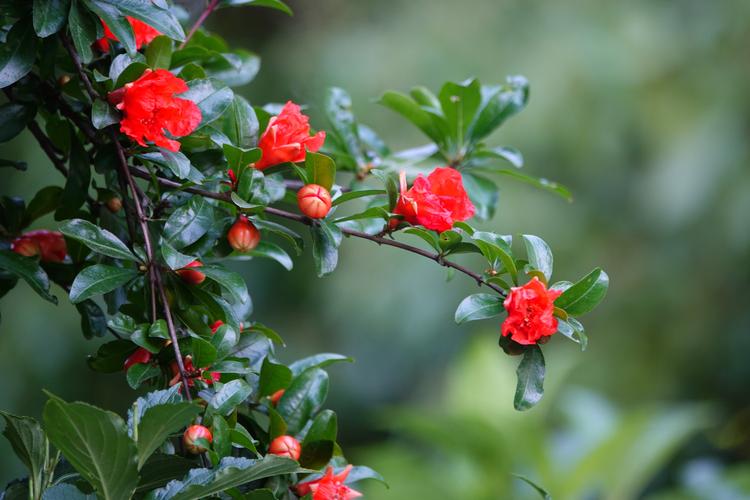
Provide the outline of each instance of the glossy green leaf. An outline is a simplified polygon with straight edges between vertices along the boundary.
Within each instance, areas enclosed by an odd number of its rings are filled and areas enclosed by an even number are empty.
[[[67,403],[53,396],[45,406],[43,414],[44,427],[50,441],[59,449],[74,468],[94,487],[101,498],[108,500],[120,500],[130,498],[138,483],[138,473],[136,465],[136,448],[132,440],[128,437],[125,422],[117,415],[83,403]]]
[[[226,324],[219,327],[211,337],[211,344],[216,348],[217,354],[217,359],[223,359],[231,352],[237,344],[239,337],[238,331],[229,325]]]
[[[293,262],[289,254],[280,247],[274,243],[266,241],[261,241],[256,248],[248,253],[248,255],[253,256],[269,258],[281,264],[286,270],[291,271],[293,267]]]
[[[281,389],[286,389],[292,381],[293,375],[291,370],[285,365],[274,363],[266,357],[263,362],[260,374],[259,385],[259,396],[269,396]]]
[[[334,353],[322,353],[303,358],[294,362],[289,365],[290,371],[296,376],[310,368],[323,368],[332,364],[342,362],[354,362],[353,358]]]
[[[438,98],[452,137],[458,145],[463,144],[466,133],[473,120],[481,101],[480,86],[478,79],[473,79],[459,84],[451,82],[445,83],[441,89]]]
[[[10,30],[7,35],[4,42],[0,47],[0,88],[5,88],[24,77],[32,69],[35,57],[38,39],[32,25],[31,19],[22,19],[15,24]]]
[[[70,0],[33,0],[33,25],[38,37],[45,38],[59,31],[65,24],[70,4]]]
[[[609,285],[609,277],[603,270],[597,268],[572,286],[564,291],[555,301],[555,306],[565,310],[570,316],[578,316],[586,313],[594,309],[605,296]]]
[[[490,220],[494,215],[496,211],[499,199],[499,194],[498,189],[494,182],[484,177],[475,174],[468,171],[462,173],[463,184],[475,208],[475,217],[480,220]]]
[[[232,412],[236,406],[240,404],[252,394],[252,387],[243,380],[239,379],[235,379],[221,386],[208,403],[209,410],[214,413],[225,416]]]
[[[499,169],[493,169],[493,172],[513,178],[538,188],[546,190],[556,194],[568,201],[572,201],[573,199],[572,193],[564,186],[556,182],[550,181],[546,179],[533,177],[522,173],[514,169],[501,168]]]
[[[124,362],[128,356],[134,352],[135,348],[132,342],[125,340],[116,340],[104,344],[99,347],[95,356],[89,357],[88,361],[89,367],[93,370],[103,373],[112,373],[121,372],[123,369]]]
[[[82,143],[78,139],[71,141],[71,149],[69,161],[69,171],[63,192],[60,198],[60,205],[55,214],[56,221],[75,217],[78,213],[79,208],[86,202],[88,193],[89,185],[91,181],[91,163],[88,155]]]
[[[103,100],[98,99],[94,101],[92,108],[92,123],[96,129],[101,129],[119,122],[122,117],[113,107]]]
[[[202,115],[201,127],[206,125],[218,119],[230,106],[233,102],[234,98],[234,94],[231,89],[222,83],[211,79],[203,79],[188,82],[190,89],[186,92],[180,95],[180,98],[191,100],[197,104],[201,111]]]
[[[34,197],[29,203],[24,214],[24,227],[30,224],[35,220],[55,210],[58,204],[63,190],[58,186],[48,186],[39,190]]]
[[[553,267],[553,255],[551,250],[545,241],[538,237],[533,235],[525,235],[521,235],[524,240],[529,263],[533,268],[541,271],[548,282],[551,278]]]
[[[137,271],[130,268],[121,268],[100,264],[96,264],[85,268],[77,275],[71,286],[70,293],[70,299],[73,303],[77,303],[96,295],[104,294],[124,285],[137,276]]]
[[[104,337],[107,333],[107,323],[106,316],[101,308],[93,300],[89,299],[75,305],[81,317],[81,329],[85,338],[90,339],[94,337]]]
[[[147,63],[151,69],[168,69],[170,66],[172,51],[172,41],[169,37],[163,36],[158,36],[149,43],[145,53]]]
[[[544,500],[552,500],[552,496],[543,488],[530,479],[522,475],[513,473],[512,475],[524,482],[533,488],[540,496]]]
[[[279,401],[276,409],[286,422],[289,434],[295,434],[303,428],[306,422],[320,410],[327,396],[329,383],[328,374],[320,368],[312,368],[303,372],[294,379]]]
[[[319,153],[307,152],[305,160],[305,166],[307,173],[308,183],[319,185],[330,191],[335,181],[336,169],[334,162],[330,157]]]
[[[252,148],[246,149],[227,144],[222,148],[229,167],[236,173],[242,168],[247,167],[251,164],[256,162],[261,158],[262,152],[259,148]]]
[[[341,230],[334,224],[324,221],[322,221],[310,228],[313,245],[312,251],[316,270],[318,277],[322,277],[334,271],[338,262],[338,248],[341,242],[342,236]]]
[[[183,268],[196,259],[192,256],[183,254],[175,249],[169,242],[162,240],[159,246],[164,261],[170,269],[175,270]]]
[[[93,57],[92,45],[97,38],[97,27],[98,19],[83,6],[83,0],[72,0],[70,13],[68,18],[70,35],[76,50],[84,63],[89,63]]]
[[[139,363],[130,367],[127,371],[126,376],[126,380],[129,386],[133,389],[138,389],[143,383],[160,375],[161,371],[159,368],[150,364],[143,364]]]
[[[195,366],[203,368],[211,365],[217,359],[217,348],[210,342],[198,337],[194,337],[190,339],[191,350],[193,357],[193,362]]]
[[[164,225],[164,236],[168,243],[177,249],[180,249],[197,241],[213,227],[214,223],[212,206],[201,196],[193,196],[186,204],[174,210]]]
[[[503,298],[496,294],[478,293],[466,297],[459,305],[455,313],[455,320],[457,324],[461,324],[465,322],[490,318],[494,317],[504,312],[503,302]]]
[[[9,102],[4,104],[0,105],[0,142],[6,142],[18,135],[26,127],[27,123],[34,118],[35,112],[34,106],[18,103]]]
[[[545,361],[541,349],[538,345],[533,345],[527,347],[524,351],[523,357],[517,369],[516,373],[518,378],[514,400],[514,406],[517,411],[524,411],[530,409],[540,401],[543,395],[543,386],[545,374]]]
[[[181,25],[171,11],[159,8],[151,2],[146,2],[142,0],[89,0],[92,7],[95,6],[100,10],[110,13],[122,13],[120,15],[131,16],[142,21],[155,29],[161,33],[175,40],[180,41],[184,40],[185,35]]]
[[[73,219],[68,221],[60,227],[60,231],[66,236],[79,241],[95,252],[115,258],[133,261],[139,260],[118,237],[110,232],[91,223],[91,222],[81,219]]]
[[[171,481],[183,478],[190,470],[199,467],[194,461],[175,455],[168,455],[157,453],[150,457],[140,471],[141,478],[136,493],[139,494],[163,487]]]
[[[147,410],[159,405],[183,402],[183,398],[179,391],[181,390],[179,384],[177,384],[168,389],[155,391],[150,392],[136,399],[128,411],[128,418],[127,423],[129,435],[132,437],[135,436],[135,430]]]
[[[204,67],[210,77],[220,81],[231,87],[236,87],[245,85],[251,82],[259,72],[260,68],[260,59],[257,55],[245,50],[237,49],[229,53],[223,53],[220,58],[214,58],[204,63]]]
[[[47,465],[47,455],[49,451],[49,444],[46,436],[39,423],[34,418],[18,416],[0,410],[0,414],[5,420],[5,429],[3,434],[9,442],[16,455],[25,466],[29,475],[29,489],[33,496],[38,498],[43,488],[44,472]]]
[[[113,4],[114,0],[82,0],[82,2],[104,22],[117,39],[125,48],[130,55],[136,55],[137,49],[134,32],[132,26],[118,6]],[[133,2],[138,0],[129,0]]]
[[[330,410],[323,410],[314,419],[302,443],[302,451],[299,461],[302,466],[312,469],[318,469],[324,467],[331,459],[334,452],[337,433],[337,418],[335,413]]]
[[[387,194],[385,190],[375,189],[367,189],[361,190],[350,191],[342,194],[334,199],[331,206],[336,206],[343,203],[356,199],[360,198]]]
[[[558,324],[558,330],[561,334],[579,344],[582,351],[586,350],[588,339],[581,324],[573,318],[569,317],[568,319],[557,318]]]
[[[231,294],[236,301],[243,304],[249,303],[250,299],[246,284],[243,278],[237,273],[215,265],[206,265],[201,267],[201,271],[205,274],[207,278],[216,282],[224,289]]]
[[[249,6],[266,7],[278,10],[292,16],[292,11],[285,3],[280,0],[221,0],[221,5],[228,6],[237,6],[244,5]]]
[[[57,304],[57,298],[49,292],[50,285],[49,279],[46,273],[34,259],[22,256],[13,252],[5,250],[0,250],[0,269],[3,269],[23,279],[41,296],[52,303]]]
[[[446,138],[443,132],[435,124],[429,113],[408,96],[397,92],[390,91],[383,94],[379,101],[379,103],[398,113],[416,126],[434,142],[442,147],[446,146]]]
[[[481,90],[482,98],[477,115],[470,127],[468,134],[471,141],[476,143],[491,133],[510,117],[522,110],[526,105],[529,93],[527,80],[520,76],[509,77],[504,85],[490,86],[483,86]]]
[[[141,469],[149,458],[162,444],[169,436],[178,432],[190,424],[201,411],[200,407],[192,403],[182,402],[157,405],[146,410],[138,426],[137,445],[138,468]]]

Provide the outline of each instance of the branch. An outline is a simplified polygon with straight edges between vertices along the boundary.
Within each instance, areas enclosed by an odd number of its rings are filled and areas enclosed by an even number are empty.
[[[365,239],[383,245],[394,247],[425,257],[445,267],[452,268],[470,277],[480,285],[484,285],[505,298],[506,293],[503,288],[488,281],[481,275],[461,265],[451,261],[445,260],[441,254],[430,252],[417,247],[394,240],[346,228],[340,228],[345,235]],[[194,187],[184,187],[179,183],[171,180],[156,176],[156,181],[161,185],[168,188],[187,192],[229,203],[233,203],[229,194],[213,192]],[[290,220],[310,226],[312,226],[317,222],[305,216],[270,207],[265,207],[265,213]],[[130,170],[132,174],[143,179],[152,180],[151,174],[144,170],[133,166]]]
[[[181,49],[185,47],[186,45],[201,26],[218,5],[219,0],[211,0],[210,2],[203,11],[198,18],[195,23],[191,28],[186,38],[182,43],[179,48]]]
[[[86,74],[79,56],[74,47],[71,41],[65,32],[60,32],[60,38],[63,45],[69,54],[89,96],[93,100],[99,98],[99,95],[93,87],[90,80]]]

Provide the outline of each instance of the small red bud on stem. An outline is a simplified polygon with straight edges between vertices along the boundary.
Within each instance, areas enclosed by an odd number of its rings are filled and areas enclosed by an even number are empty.
[[[307,184],[298,191],[297,198],[300,211],[307,216],[314,219],[323,219],[329,212],[332,205],[332,199],[329,191],[320,185],[314,184]]]

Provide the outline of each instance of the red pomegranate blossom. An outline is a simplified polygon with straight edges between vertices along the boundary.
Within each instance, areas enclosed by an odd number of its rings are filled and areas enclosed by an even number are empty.
[[[33,230],[25,233],[11,242],[11,251],[29,257],[39,256],[42,262],[63,262],[67,254],[67,249],[64,237],[60,232],[45,230]]]
[[[554,301],[563,292],[558,290],[548,290],[545,285],[535,276],[531,281],[520,287],[513,287],[504,302],[504,306],[508,313],[508,317],[504,321],[501,328],[502,336],[510,336],[512,340],[520,344],[527,345],[535,344],[543,337],[553,335],[557,330],[558,323],[554,315]]]
[[[279,456],[289,458],[293,460],[299,460],[301,453],[301,446],[298,440],[291,436],[287,435],[277,436],[274,440],[272,440],[269,446],[269,453]]]
[[[312,492],[312,500],[348,500],[360,497],[361,493],[352,489],[344,484],[346,478],[352,469],[352,465],[348,465],[341,473],[334,475],[334,471],[332,467],[328,467],[325,474],[322,478],[316,480],[298,484],[295,489],[298,496],[302,497]]]
[[[152,355],[149,351],[144,348],[139,348],[125,360],[123,368],[126,371],[134,365],[139,364],[146,364],[150,362]]]
[[[407,189],[405,171],[400,174],[401,193],[394,212],[403,216],[405,220],[411,224],[424,226],[425,228],[441,232],[451,229],[454,222],[467,220],[474,215],[475,209],[463,186],[461,174],[455,169],[448,167],[436,167],[426,178],[420,174],[415,180],[411,188]]]
[[[167,70],[158,69],[156,70],[146,70],[140,78],[111,93],[109,99],[124,114],[119,126],[122,132],[142,146],[146,146],[146,141],[150,141],[159,146],[175,152],[180,150],[180,143],[165,136],[165,129],[172,137],[180,137],[188,135],[200,124],[202,117],[200,109],[193,101],[174,96],[188,90],[187,84]]]
[[[149,43],[161,33],[147,24],[137,19],[128,16],[127,19],[133,30],[137,49],[140,49],[144,45]],[[113,34],[107,24],[102,21],[105,36],[96,41],[95,44],[100,51],[105,52],[109,49],[109,41],[119,41],[117,37]]]
[[[300,162],[305,160],[306,150],[316,152],[321,148],[325,140],[325,131],[319,131],[314,136],[310,136],[309,118],[301,112],[300,107],[289,100],[278,115],[270,119],[267,127],[259,141],[258,146],[262,151],[262,158],[253,166],[262,170],[274,165],[289,162]]]

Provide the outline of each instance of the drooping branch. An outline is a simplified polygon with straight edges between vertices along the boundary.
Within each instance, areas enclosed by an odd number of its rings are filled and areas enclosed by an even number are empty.
[[[346,228],[341,228],[344,235],[365,239],[379,244],[393,247],[413,253],[429,259],[445,267],[454,269],[470,277],[480,285],[484,285],[505,298],[507,292],[501,287],[488,281],[481,275],[457,263],[444,259],[441,254],[430,252],[408,244],[391,239]],[[176,190],[180,190],[229,203],[233,203],[228,193],[218,193],[194,187],[183,187],[180,183],[164,178],[156,176],[156,181],[164,187]],[[313,220],[303,215],[289,212],[271,207],[266,207],[264,211],[268,214],[311,226],[317,223]],[[149,180],[155,179],[149,172],[137,167],[131,167],[131,173],[138,177]]]

